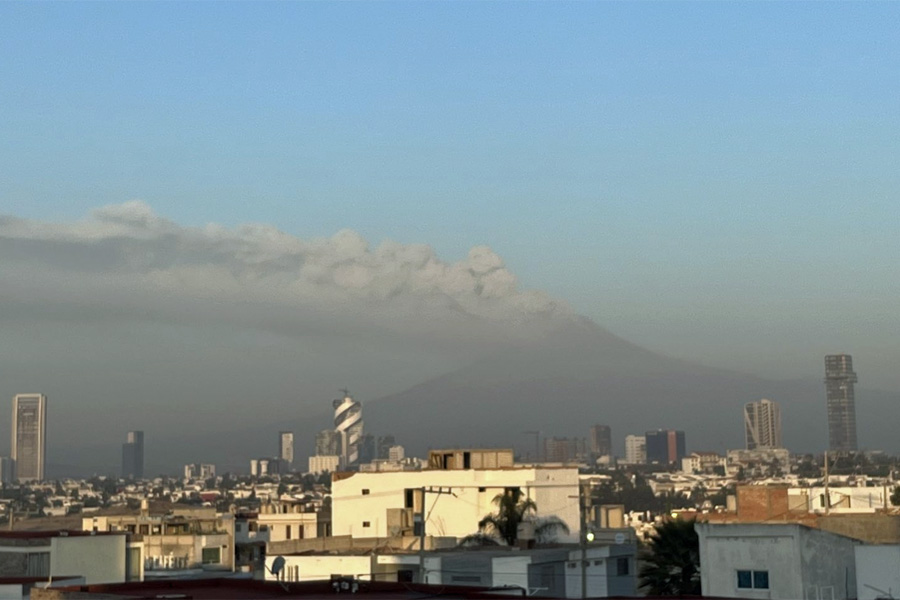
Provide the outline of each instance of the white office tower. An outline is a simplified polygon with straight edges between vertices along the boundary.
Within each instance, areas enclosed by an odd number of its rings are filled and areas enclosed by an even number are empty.
[[[288,468],[292,466],[294,459],[294,436],[293,432],[284,431],[279,433],[279,459],[284,463],[286,463]]]
[[[17,394],[13,400],[11,448],[11,458],[13,462],[17,481],[42,481],[45,476],[47,397],[41,394]]]
[[[628,435],[625,439],[625,462],[631,464],[645,464],[647,459],[646,446],[646,437],[643,435]]]
[[[344,398],[333,400],[335,430],[340,434],[341,444],[342,467],[345,468],[357,466],[359,462],[360,443],[363,431],[363,423],[361,411],[361,404],[350,396],[348,391],[344,389]]]
[[[768,399],[763,399],[759,401],[747,403],[744,408],[744,417],[746,446],[747,450],[783,448],[780,408],[778,404]]]

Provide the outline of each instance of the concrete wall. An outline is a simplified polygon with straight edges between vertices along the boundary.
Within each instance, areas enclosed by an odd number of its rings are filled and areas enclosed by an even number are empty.
[[[341,575],[357,577],[362,576],[370,576],[372,569],[372,556],[334,556],[318,555],[316,556],[285,556],[285,563],[284,572],[280,578],[284,581],[305,581],[328,580],[334,575]],[[276,556],[269,555],[266,559],[265,580],[276,581],[276,577],[272,575],[271,568]]]
[[[861,515],[834,514],[826,516],[819,516],[816,521],[819,528],[823,530],[853,538],[871,544],[900,544],[900,515],[886,514],[867,514]]]
[[[700,555],[702,578],[702,594],[707,596],[795,600],[806,598],[830,598],[831,592],[836,600],[854,597],[856,590],[855,575],[854,540],[794,524],[719,524],[701,523],[696,525],[700,540]],[[768,571],[769,590],[738,589],[737,584],[737,570]]]
[[[507,487],[521,487],[536,503],[540,515],[556,515],[566,522],[572,532],[564,541],[577,540],[579,523],[578,504],[572,499],[578,495],[578,476],[576,468],[513,468],[493,470],[457,470],[447,471],[433,470],[392,473],[356,473],[343,478],[336,478],[332,485],[332,532],[334,536],[349,535],[356,537],[386,537],[390,535],[387,523],[387,510],[405,508],[405,489],[428,487],[452,489],[452,494],[426,494],[426,512],[430,515],[426,525],[426,534],[461,538],[475,532],[480,519],[496,510],[492,500]]]
[[[126,582],[126,535],[111,535],[56,537],[51,539],[51,553],[50,572],[51,576],[82,576],[87,584],[116,583]]]
[[[859,545],[855,547],[857,584],[856,593],[858,600],[874,600],[878,598],[900,597],[900,545],[891,545]]]

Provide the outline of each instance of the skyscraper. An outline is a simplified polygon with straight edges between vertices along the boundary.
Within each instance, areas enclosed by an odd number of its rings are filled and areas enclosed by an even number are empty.
[[[19,481],[40,481],[44,479],[45,471],[46,435],[47,397],[41,394],[19,394],[14,397],[13,402],[11,448],[11,457],[14,462],[16,477]]]
[[[321,430],[316,436],[315,447],[315,456],[339,456],[341,453],[341,436],[339,432],[331,429]]]
[[[767,399],[761,399],[760,401],[747,403],[744,408],[744,417],[746,446],[747,450],[782,448],[782,433],[780,407],[777,403]]]
[[[294,436],[293,432],[285,431],[279,432],[279,458],[281,462],[285,464],[288,468],[292,467],[294,458]]]
[[[858,381],[857,376],[853,369],[851,356],[847,354],[825,356],[825,378],[829,435],[829,449],[833,451],[845,452],[857,450],[857,435],[855,410],[854,384]]]
[[[345,468],[358,465],[360,456],[360,444],[363,431],[363,423],[360,403],[352,398],[347,390],[343,390],[344,398],[333,400],[335,430],[341,434],[341,448],[342,466]]]
[[[132,431],[127,434],[126,442],[122,447],[122,478],[142,479],[144,476],[144,435],[143,431]]]
[[[649,431],[645,433],[646,445],[646,458],[648,463],[666,464],[679,463],[685,455],[685,435],[683,431],[669,430],[659,430],[655,431]]]
[[[595,456],[608,456],[612,454],[611,430],[608,425],[593,425],[590,429],[591,453]]]
[[[625,439],[625,462],[631,464],[642,464],[646,463],[647,456],[646,451],[646,437],[643,435],[627,435]]]

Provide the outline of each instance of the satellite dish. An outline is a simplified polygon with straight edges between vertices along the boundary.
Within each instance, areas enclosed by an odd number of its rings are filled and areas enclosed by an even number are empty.
[[[286,562],[284,556],[277,556],[273,561],[270,571],[273,575],[277,576],[284,568]]]

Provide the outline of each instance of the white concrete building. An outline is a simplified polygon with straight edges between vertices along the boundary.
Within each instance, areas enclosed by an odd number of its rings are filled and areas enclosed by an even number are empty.
[[[647,459],[646,450],[646,437],[643,435],[627,435],[625,439],[625,462],[629,464],[645,464]]]
[[[313,455],[308,458],[308,472],[314,474],[319,474],[325,472],[329,472],[333,473],[339,469],[341,457],[337,455]]]
[[[524,591],[529,595],[537,594],[547,597],[582,598],[582,572],[584,575],[586,597],[636,596],[635,548],[633,544],[590,545],[585,552],[585,561],[582,566],[582,552],[575,546],[535,550],[486,549],[475,551],[449,551],[427,552],[424,556],[425,583],[477,587],[510,587],[520,594]],[[323,581],[337,575],[365,581],[420,581],[420,560],[417,554],[357,554],[312,554],[284,556],[284,571],[277,577],[284,581]],[[266,580],[276,580],[270,571],[276,556],[268,556],[266,560]]]
[[[267,533],[264,541],[271,542],[313,538],[318,537],[318,513],[311,511],[304,511],[304,505],[299,502],[283,501],[276,501],[262,504],[256,520],[259,531]]]
[[[859,543],[850,538],[796,524],[757,523],[753,524],[725,524],[699,523],[694,526],[699,536],[702,591],[703,596],[743,598],[764,598],[776,600],[843,600],[857,597],[855,546]]]
[[[83,578],[86,584],[121,583],[130,580],[140,580],[142,576],[140,547],[128,544],[125,533],[111,534],[93,534],[77,531],[53,531],[15,532],[0,532],[0,570],[4,577],[44,577],[48,579],[62,576]],[[135,552],[128,552],[131,547],[135,548]]]
[[[416,515],[422,510],[422,488],[425,488],[426,535],[462,538],[477,531],[479,520],[495,511],[494,498],[509,488],[519,488],[536,503],[539,516],[556,515],[568,525],[571,533],[561,540],[578,540],[579,531],[578,494],[578,471],[576,467],[514,467],[479,469],[474,468],[428,469],[420,471],[357,473],[335,473],[332,485],[332,531],[334,536],[349,535],[353,537],[384,537],[413,534]]]

